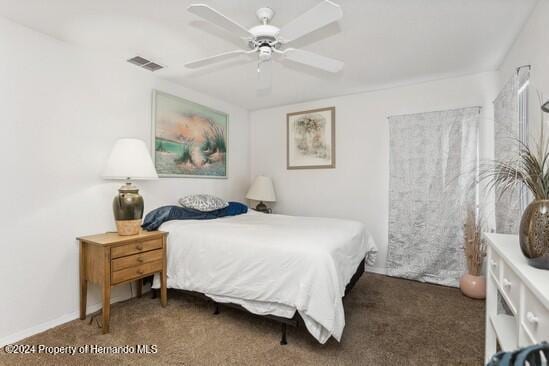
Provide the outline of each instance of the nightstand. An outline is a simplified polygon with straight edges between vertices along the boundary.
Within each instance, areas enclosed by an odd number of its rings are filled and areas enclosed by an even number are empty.
[[[76,238],[80,243],[80,319],[84,320],[86,316],[87,292],[87,283],[91,282],[102,286],[102,315],[103,321],[102,330],[103,334],[109,333],[110,307],[110,301],[111,287],[132,281],[137,281],[137,296],[141,296],[143,278],[159,272],[161,279],[161,305],[166,307],[167,301],[166,272],[166,239],[168,233],[159,231],[143,231],[137,235],[127,236],[121,236],[116,233],[107,233]]]

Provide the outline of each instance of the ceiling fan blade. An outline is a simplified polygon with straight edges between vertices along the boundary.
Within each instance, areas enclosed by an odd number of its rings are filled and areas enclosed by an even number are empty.
[[[326,0],[296,18],[281,29],[278,35],[282,43],[288,43],[318,29],[338,20],[342,18],[343,14],[340,6],[328,0]]]
[[[310,52],[297,49],[289,48],[282,52],[285,56],[285,59],[330,72],[335,73],[339,72],[343,68],[344,64],[343,62],[335,59],[319,55],[315,53]]]
[[[236,56],[243,54],[248,54],[254,51],[236,50],[235,51],[231,51],[200,59],[186,63],[184,66],[188,68],[198,68],[209,65],[214,63],[223,61],[227,59],[233,58]]]
[[[240,37],[249,38],[254,37],[246,28],[222,14],[216,10],[204,4],[192,4],[188,7],[188,11],[210,22],[231,32],[236,33]]]
[[[262,91],[271,89],[272,83],[272,62],[270,59],[269,61],[261,62],[258,68],[258,75],[257,90]]]

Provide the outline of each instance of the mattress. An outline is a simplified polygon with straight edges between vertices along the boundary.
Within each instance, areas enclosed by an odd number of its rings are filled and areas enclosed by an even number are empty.
[[[267,214],[251,211],[247,214],[210,220],[182,220],[165,222],[159,229],[169,232],[167,250],[167,286],[171,288],[200,292],[219,302],[231,302],[241,305],[251,312],[262,315],[269,314],[291,319],[298,310],[308,330],[320,343],[324,343],[332,336],[339,341],[345,325],[344,312],[342,300],[346,286],[364,257],[367,264],[373,264],[377,250],[372,238],[362,223],[349,220]],[[156,276],[152,287],[159,288],[159,280]]]

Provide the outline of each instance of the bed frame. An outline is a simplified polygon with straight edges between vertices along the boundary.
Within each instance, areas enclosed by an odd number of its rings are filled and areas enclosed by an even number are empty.
[[[223,306],[241,310],[257,317],[269,319],[277,322],[281,324],[281,336],[280,345],[287,345],[287,325],[292,326],[296,328],[303,324],[303,320],[297,311],[292,318],[285,318],[272,315],[260,315],[252,313],[240,305],[232,303],[220,303],[216,302],[202,293],[193,291],[174,289],[169,289],[172,291],[176,291],[206,300],[207,302],[212,303],[214,307],[213,314],[216,315],[220,314],[220,308]],[[363,258],[345,289],[344,297],[347,296],[365,271],[365,258]],[[159,290],[157,289],[151,289],[152,297],[156,298]]]

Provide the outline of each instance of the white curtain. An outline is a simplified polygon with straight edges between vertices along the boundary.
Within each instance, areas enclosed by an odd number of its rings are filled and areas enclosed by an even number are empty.
[[[389,117],[390,131],[390,190],[389,235],[387,262],[387,271],[389,275],[450,286],[457,286],[459,278],[464,272],[465,268],[463,249],[463,226],[466,208],[476,204],[476,189],[470,186],[478,165],[478,129],[480,106],[460,109]]]
[[[496,160],[510,160],[516,158],[519,152],[519,146],[516,139],[520,139],[524,143],[528,143],[529,136],[528,115],[528,101],[529,67],[520,67],[517,71],[504,86],[494,102],[494,109],[495,147],[494,154]],[[508,234],[518,234],[521,213],[529,202],[530,198],[526,190],[516,191],[509,191],[501,195],[500,191],[496,189],[495,215],[496,223],[496,232]]]

